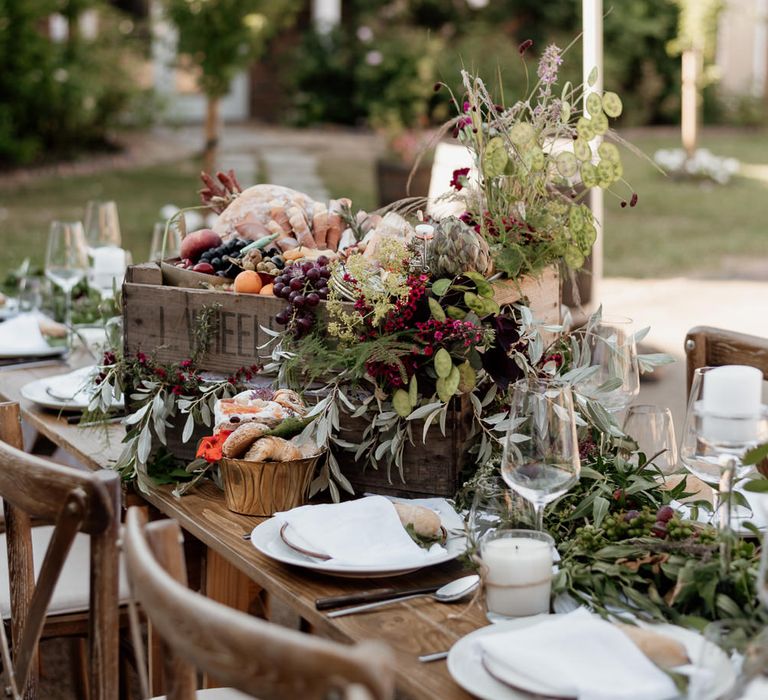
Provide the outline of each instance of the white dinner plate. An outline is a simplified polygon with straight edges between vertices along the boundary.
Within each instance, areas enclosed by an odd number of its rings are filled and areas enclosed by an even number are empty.
[[[280,536],[281,522],[272,517],[256,526],[252,532],[250,542],[263,554],[277,561],[336,576],[351,578],[379,578],[402,575],[424,568],[453,560],[465,552],[467,544],[465,536],[449,537],[445,546],[445,552],[428,558],[420,558],[411,565],[403,564],[388,566],[356,566],[324,561],[304,555],[288,546]]]
[[[521,674],[518,679],[519,687],[514,688],[497,680],[491,674],[476,642],[479,637],[532,626],[548,619],[550,615],[537,615],[483,627],[463,637],[451,648],[447,662],[448,670],[453,679],[465,690],[481,700],[532,700],[532,695],[554,696],[552,687],[536,683]],[[675,639],[684,645],[694,667],[703,653],[707,653],[708,665],[717,684],[708,690],[708,694],[702,699],[714,700],[729,690],[736,681],[735,670],[724,652],[711,643],[706,641],[696,632],[672,625],[647,625],[650,629]],[[553,660],[553,673],[556,669],[556,660]],[[511,675],[508,667],[505,675]]]
[[[62,411],[82,411],[87,409],[90,402],[90,394],[84,388],[89,374],[95,371],[95,367],[86,367],[67,374],[72,378],[66,383],[74,388],[61,393],[56,393],[57,383],[64,375],[58,375],[39,379],[24,385],[21,389],[21,393],[24,398],[44,408]],[[123,407],[122,401],[113,400],[111,407],[115,409]]]
[[[6,350],[0,347],[0,359],[35,358],[44,358],[60,356],[67,352],[67,348],[64,345],[50,346],[47,349],[39,348],[33,351],[21,351],[17,350],[11,351]]]

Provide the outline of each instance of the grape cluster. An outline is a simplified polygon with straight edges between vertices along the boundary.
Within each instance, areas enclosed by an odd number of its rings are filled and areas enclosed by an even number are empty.
[[[284,268],[274,281],[274,296],[288,300],[288,305],[274,317],[277,323],[285,326],[298,338],[311,331],[316,319],[314,310],[321,300],[328,299],[328,281],[331,275],[327,257],[321,256],[315,261],[297,262]]]
[[[211,266],[210,274],[215,274],[220,277],[233,278],[241,271],[240,267],[228,261],[225,256],[234,258],[239,257],[241,250],[252,241],[234,238],[219,246],[214,248],[210,248],[201,255],[198,265],[205,263]]]
[[[603,524],[605,535],[612,540],[620,540],[629,538],[653,536],[661,539],[682,540],[694,536],[695,532],[693,525],[687,521],[683,521],[671,506],[665,505],[654,511],[648,508],[640,510],[632,510],[607,516]]]

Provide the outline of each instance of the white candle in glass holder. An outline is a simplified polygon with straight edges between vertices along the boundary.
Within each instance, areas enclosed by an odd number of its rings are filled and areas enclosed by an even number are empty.
[[[486,595],[486,603],[489,614],[505,617],[521,617],[549,612],[552,572],[552,549],[549,541],[528,537],[500,536],[483,542],[481,556],[483,565],[486,569],[484,582]]]
[[[711,442],[737,444],[749,443],[757,438],[758,418],[760,414],[763,376],[760,370],[753,367],[737,365],[728,365],[712,369],[705,373],[700,409],[702,414],[701,433],[703,439]]]
[[[126,254],[124,249],[114,246],[102,246],[100,247],[92,248],[90,252],[93,262],[92,270],[93,276],[93,283],[96,288],[108,291],[112,289],[113,281],[120,285],[125,274],[126,262]]]

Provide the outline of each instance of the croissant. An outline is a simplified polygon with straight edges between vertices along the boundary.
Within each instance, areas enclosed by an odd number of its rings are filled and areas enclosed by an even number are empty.
[[[284,462],[298,460],[303,458],[301,450],[294,444],[282,438],[271,436],[266,436],[257,440],[246,453],[243,459],[256,462],[275,461]]]

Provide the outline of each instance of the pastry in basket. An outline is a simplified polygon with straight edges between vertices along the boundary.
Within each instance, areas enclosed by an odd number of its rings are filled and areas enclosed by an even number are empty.
[[[272,461],[285,462],[303,459],[303,455],[300,449],[290,441],[285,439],[273,436],[266,436],[256,440],[242,458],[247,461],[260,462],[267,462]]]
[[[224,457],[237,459],[242,457],[248,451],[255,441],[263,436],[270,430],[269,426],[263,423],[253,422],[248,422],[238,426],[226,439],[222,446],[222,454]]]
[[[261,398],[255,391],[244,391],[229,399],[221,399],[216,402],[214,409],[215,424],[217,432],[223,429],[230,429],[234,426],[249,422],[263,423],[272,428],[276,426],[286,419],[295,416],[302,416],[307,412],[299,397],[292,392],[286,395],[278,393],[280,400],[268,399]]]

